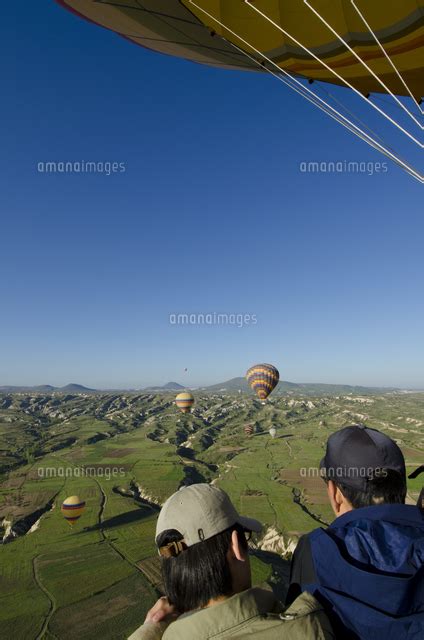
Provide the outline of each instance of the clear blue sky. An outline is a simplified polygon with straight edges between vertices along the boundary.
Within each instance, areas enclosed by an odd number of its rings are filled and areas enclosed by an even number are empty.
[[[421,186],[394,166],[381,175],[307,175],[299,171],[301,161],[350,160],[382,162],[382,157],[277,82],[259,75],[220,71],[147,52],[105,30],[77,19],[50,0],[22,5],[5,4],[1,32],[4,54],[9,60],[2,73],[1,244],[0,384],[80,383],[98,387],[136,387],[176,380],[191,385],[213,383],[241,374],[256,361],[273,362],[286,380],[424,387],[423,292],[423,248],[424,224]],[[255,313],[258,324],[244,327],[174,326],[169,323],[169,313]],[[125,162],[126,172],[108,176],[99,174],[48,175],[37,172],[39,161],[80,161]]]

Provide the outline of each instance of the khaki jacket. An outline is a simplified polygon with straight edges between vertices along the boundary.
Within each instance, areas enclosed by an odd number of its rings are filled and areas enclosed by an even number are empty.
[[[128,640],[171,640],[224,640],[228,638],[235,640],[255,639],[262,640],[331,640],[335,638],[328,619],[321,606],[311,594],[305,592],[297,598],[289,608],[284,610],[271,591],[258,588],[252,588],[211,607],[181,616],[164,631],[164,624],[144,624]]]

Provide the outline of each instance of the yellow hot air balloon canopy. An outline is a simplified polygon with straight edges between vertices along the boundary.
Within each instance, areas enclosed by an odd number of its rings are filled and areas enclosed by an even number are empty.
[[[86,503],[78,496],[74,495],[66,498],[63,503],[61,509],[62,514],[69,524],[72,526],[79,520],[85,509]]]
[[[55,0],[60,4],[79,16],[115,32],[142,47],[199,63],[223,68],[270,73],[375,149],[400,166],[417,180],[424,182],[424,176],[407,156],[373,129],[374,120],[366,124],[352,112],[352,105],[346,106],[323,85],[315,92],[307,84],[318,81],[347,87],[353,96],[381,118],[380,124],[389,125],[391,133],[400,133],[413,149],[422,149],[423,115],[420,102],[424,92],[424,0],[142,0],[117,0],[113,2],[86,0]],[[388,94],[393,103],[384,107],[385,98],[369,99],[375,93]],[[398,96],[405,96],[413,100],[405,101]]]
[[[189,392],[182,392],[177,395],[175,401],[178,408],[185,413],[189,412],[194,403],[194,399],[193,395]]]
[[[339,84],[339,80],[306,50],[323,60],[364,93],[386,91],[341,41],[339,36],[363,59],[394,93],[408,96],[405,83],[417,98],[424,94],[424,75],[422,71],[422,62],[424,38],[424,0],[331,0],[189,0],[116,0],[112,3],[87,0],[57,0],[62,6],[87,19],[114,31],[137,44],[159,52],[219,67],[260,71],[260,54],[288,72],[309,78]],[[387,55],[392,60],[394,67],[388,62]],[[245,57],[244,52],[254,58]]]

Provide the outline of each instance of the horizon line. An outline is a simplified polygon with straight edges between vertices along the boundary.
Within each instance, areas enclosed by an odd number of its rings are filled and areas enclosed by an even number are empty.
[[[133,392],[158,389],[159,390],[166,390],[167,385],[174,384],[184,388],[203,390],[212,387],[224,386],[230,382],[239,379],[247,384],[243,376],[237,376],[220,382],[205,384],[182,384],[176,381],[170,381],[163,384],[149,384],[141,386],[133,386],[129,385],[121,386],[89,386],[85,384],[73,382],[58,386],[50,383],[32,384],[0,384],[0,390],[5,389],[33,389],[47,387],[59,391],[74,386],[81,387],[90,391],[97,391],[101,392],[114,391],[129,391]],[[424,387],[417,386],[389,385],[337,382],[298,382],[287,380],[280,380],[278,384],[290,384],[302,386],[315,386],[319,385],[328,386],[360,387],[365,389],[369,388],[396,391],[424,391]]]

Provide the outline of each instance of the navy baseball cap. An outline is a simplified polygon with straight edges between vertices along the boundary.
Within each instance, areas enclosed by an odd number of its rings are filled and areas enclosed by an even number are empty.
[[[363,425],[353,425],[341,429],[330,436],[327,442],[326,453],[320,464],[321,473],[325,480],[332,480],[361,491],[365,491],[369,480],[379,477],[384,477],[386,472],[390,470],[397,472],[406,479],[406,470],[404,457],[400,448],[393,440],[383,433],[375,429],[369,428]]]

